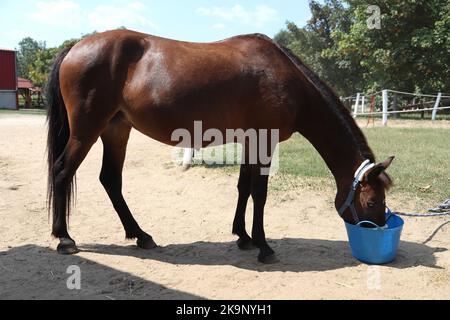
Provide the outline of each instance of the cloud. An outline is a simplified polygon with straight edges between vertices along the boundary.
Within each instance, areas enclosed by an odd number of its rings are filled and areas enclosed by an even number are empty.
[[[215,23],[212,27],[212,28],[217,30],[221,30],[226,28],[226,25],[222,23],[217,23],[216,25]]]
[[[92,30],[102,31],[117,28],[123,26],[131,28],[144,29],[158,29],[157,25],[145,16],[145,11],[147,10],[147,6],[141,2],[137,1],[126,4],[119,5],[101,4],[96,6],[88,11],[81,8],[80,4],[69,0],[56,0],[46,1],[45,0],[34,2],[34,7],[26,16],[35,23],[44,24],[65,29],[71,29],[78,30],[87,25]]]
[[[93,28],[99,31],[116,28],[121,26],[132,27],[141,27],[153,29],[158,29],[158,26],[150,20],[142,15],[141,12],[145,10],[146,6],[140,2],[135,2],[124,6],[101,5],[96,6],[92,12],[88,14],[88,21]]]
[[[234,5],[236,6],[225,8],[227,7],[201,7],[197,8],[196,12],[201,15],[211,17],[215,17],[225,21],[234,22],[239,22],[259,27],[261,27],[271,22],[279,20],[279,14],[277,10],[270,7],[266,5],[262,5],[256,6],[255,10],[247,10],[244,6],[240,5]]]
[[[139,2],[134,2],[130,4],[130,7],[136,10],[142,10],[146,8],[146,7],[143,3]]]
[[[64,28],[73,29],[79,28],[81,24],[81,10],[79,4],[72,1],[66,0],[58,0],[54,1],[38,1],[35,5],[35,9],[30,13],[26,15],[32,21],[53,26],[64,27]]]

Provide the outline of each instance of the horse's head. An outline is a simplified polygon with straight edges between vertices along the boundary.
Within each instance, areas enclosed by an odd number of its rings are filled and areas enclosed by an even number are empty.
[[[346,202],[344,205],[340,204],[340,214],[346,222],[354,224],[361,221],[370,221],[380,226],[384,226],[385,222],[385,210],[386,212],[385,192],[392,185],[392,181],[385,171],[391,164],[395,157],[389,157],[385,162],[367,166],[358,183],[354,183]],[[355,188],[352,196],[352,188]],[[350,198],[354,198],[352,202],[350,202]]]

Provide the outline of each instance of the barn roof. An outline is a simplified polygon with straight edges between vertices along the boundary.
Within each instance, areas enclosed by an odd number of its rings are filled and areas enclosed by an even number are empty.
[[[18,88],[21,89],[30,89],[34,88],[34,86],[32,82],[30,80],[18,77]]]
[[[17,50],[5,48],[4,47],[0,47],[0,51],[12,51],[13,52]]]

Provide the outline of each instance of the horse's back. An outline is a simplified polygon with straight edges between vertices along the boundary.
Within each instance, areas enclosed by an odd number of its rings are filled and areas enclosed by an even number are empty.
[[[82,95],[88,95],[95,85],[95,92],[103,92],[102,96],[104,112],[124,112],[136,128],[160,141],[168,143],[168,133],[178,128],[192,127],[195,120],[202,120],[206,128],[215,128],[222,130],[232,128],[269,127],[268,118],[272,123],[272,129],[281,126],[283,121],[292,121],[294,108],[285,108],[289,101],[289,93],[286,89],[289,78],[289,65],[269,38],[260,34],[239,36],[212,43],[195,43],[172,40],[126,30],[117,30],[94,35],[81,41],[72,49],[62,65],[61,73],[65,80],[62,87],[67,96],[73,95],[72,101],[83,99]],[[74,87],[81,88],[78,92],[72,92]]]

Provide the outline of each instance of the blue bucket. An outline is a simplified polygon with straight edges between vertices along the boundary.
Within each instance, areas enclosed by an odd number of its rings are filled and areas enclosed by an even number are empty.
[[[386,214],[387,226],[382,228],[370,222],[363,221],[356,225],[346,223],[346,227],[350,245],[353,256],[360,261],[369,264],[385,264],[393,261],[397,254],[400,238],[404,223],[403,219],[389,212]],[[363,223],[368,223],[373,224],[376,228],[366,228],[359,226]]]

